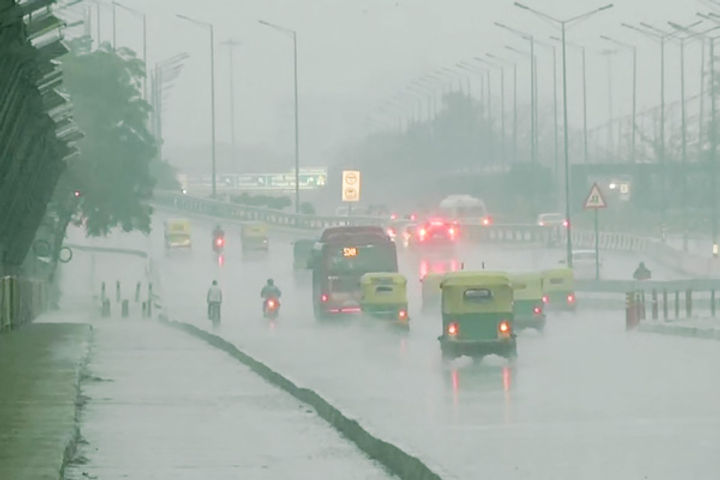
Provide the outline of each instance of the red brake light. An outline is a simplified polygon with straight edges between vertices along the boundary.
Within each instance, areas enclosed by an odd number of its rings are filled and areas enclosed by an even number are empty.
[[[563,221],[563,225],[566,229],[569,225],[569,221],[566,219],[564,219]]]
[[[267,303],[268,308],[272,309],[275,308],[276,304],[274,300],[270,299],[269,299]]]
[[[417,217],[416,214],[411,214],[410,216],[410,220],[412,221],[416,221]]]
[[[454,323],[450,323],[447,327],[447,334],[450,336],[457,336],[459,332],[459,327],[457,323],[453,322]]]
[[[452,237],[454,237],[456,233],[456,231],[454,227],[449,227],[448,230],[448,234]]]
[[[427,234],[427,230],[424,228],[420,228],[418,232],[419,236],[422,241]]]
[[[390,220],[396,220],[398,218],[397,214],[393,214],[395,213],[391,214],[390,218],[392,219]]]
[[[482,224],[486,226],[490,225],[492,222],[492,218],[490,217],[484,217],[482,220]]]
[[[535,306],[533,309],[533,313],[536,315],[540,315],[542,312],[542,307],[540,306]]]
[[[540,227],[545,226],[545,222],[544,221],[540,221],[539,224]]]
[[[572,304],[575,303],[575,298],[574,294],[569,294],[567,297],[567,302],[568,304]]]
[[[405,320],[407,317],[407,311],[404,309],[402,309],[398,312],[398,316],[400,320]]]
[[[501,333],[506,334],[504,333],[509,333],[511,329],[510,324],[508,321],[504,320],[499,323],[498,327],[498,331]]]
[[[329,296],[327,294],[323,293],[320,298],[322,303],[324,303],[328,302],[329,298]]]
[[[396,232],[394,228],[390,227],[387,230],[388,237],[389,236],[393,238],[396,236]]]
[[[545,294],[542,298],[542,302],[545,304],[548,304],[549,302],[549,297],[546,295]]]
[[[216,240],[216,245],[218,246],[222,246],[224,244],[224,240],[223,237],[217,237]]]

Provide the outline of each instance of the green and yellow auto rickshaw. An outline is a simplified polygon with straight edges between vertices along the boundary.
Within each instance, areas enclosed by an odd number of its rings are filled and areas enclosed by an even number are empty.
[[[507,274],[500,272],[483,272],[456,272],[446,274],[441,283],[442,334],[438,337],[441,347],[444,358],[453,358],[461,355],[480,356],[495,354],[508,358],[516,356],[516,340],[513,328],[513,287]]]
[[[360,278],[361,290],[360,306],[363,314],[373,317],[391,321],[392,323],[405,328],[409,326],[408,304],[407,297],[407,279],[399,273],[366,273]]]
[[[268,228],[266,224],[261,222],[248,222],[241,225],[241,240],[243,252],[252,251],[268,251],[269,249]]]
[[[516,330],[532,328],[540,332],[544,330],[546,319],[543,306],[542,276],[538,273],[511,274],[511,280],[513,288],[514,306],[513,305],[514,321],[514,326]]]
[[[313,248],[317,240],[307,239],[301,239],[295,241],[293,244],[293,270],[297,271],[301,270],[305,270],[309,268],[309,261],[312,255]]]
[[[430,273],[421,278],[422,310],[424,312],[431,311],[439,306],[441,297],[441,290],[440,285],[445,274],[439,273]]]
[[[574,276],[572,270],[567,268],[546,270],[541,273],[542,277],[542,287],[543,295],[542,299],[545,306],[545,311],[557,311],[561,310],[568,311],[574,311],[576,307],[576,299],[574,287]]]

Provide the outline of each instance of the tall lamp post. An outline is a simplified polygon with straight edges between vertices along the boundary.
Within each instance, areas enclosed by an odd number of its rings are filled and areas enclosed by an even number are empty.
[[[717,136],[717,103],[716,101],[717,93],[715,73],[715,42],[720,36],[720,35],[712,36],[707,34],[709,31],[697,33],[697,35],[707,39],[709,43],[710,69],[710,77],[709,82],[711,106],[710,132],[709,137],[710,143],[709,160],[711,168],[711,191],[710,198],[712,253],[713,257],[717,257],[720,253],[720,246],[718,236],[718,209],[717,186],[717,145],[718,141]],[[697,15],[706,20],[711,21],[716,24],[716,27],[709,30],[714,30],[720,26],[720,15],[713,13],[706,14],[698,13]]]
[[[513,156],[512,154],[513,163],[517,163],[517,123],[518,119],[517,102],[517,63],[513,61],[510,61],[496,55],[487,52],[488,57],[498,62],[511,65],[513,69]]]
[[[637,90],[637,47],[633,44],[629,44],[601,34],[600,38],[616,45],[616,46],[632,51],[632,57],[632,107],[631,120],[632,124],[631,133],[631,163],[636,163],[636,128]]]
[[[113,0],[113,6],[117,6],[130,13],[142,19],[143,59],[145,69],[145,73],[143,83],[143,96],[146,101],[148,98],[148,90],[147,85],[148,73],[147,46],[148,48],[147,35],[147,18],[145,13],[138,10],[133,9]]]
[[[211,97],[210,101],[211,111],[211,158],[212,180],[212,198],[216,198],[216,138],[215,125],[216,121],[215,114],[215,73],[214,50],[214,26],[210,23],[201,21],[182,15],[178,14],[177,17],[191,23],[209,30],[210,64],[210,81]]]
[[[231,158],[233,167],[237,170],[236,155],[236,139],[235,116],[235,91],[234,68],[234,49],[242,44],[240,42],[233,39],[229,39],[221,44],[228,46],[229,54],[229,86],[230,108],[230,119],[231,141]]]
[[[299,145],[299,113],[298,90],[298,60],[297,31],[262,20],[258,20],[260,24],[291,36],[293,43],[294,86],[294,119],[295,141],[295,213],[300,213],[300,185],[299,164],[300,160]]]
[[[501,154],[504,168],[507,167],[506,117],[505,104],[505,69],[504,65],[493,62],[480,57],[475,57],[476,60],[483,63],[492,68],[499,69],[500,75],[500,87],[501,97],[500,101],[501,119]]]
[[[568,25],[576,23],[595,14],[608,9],[612,7],[612,3],[576,16],[565,19],[558,19],[516,1],[514,5],[520,8],[528,11],[546,20],[553,22],[561,27],[562,41],[563,110],[564,126],[564,150],[565,180],[566,218],[568,225],[566,231],[566,261],[569,268],[572,268],[572,234],[571,236],[572,223],[570,219],[570,192],[568,138],[568,119],[567,96],[567,79],[566,56],[566,29]]]
[[[537,102],[536,95],[537,91],[536,84],[537,80],[536,75],[535,46],[535,39],[533,35],[508,26],[499,22],[495,22],[495,25],[514,34],[524,40],[529,42],[530,49],[529,58],[530,62],[531,116],[531,159],[532,163],[537,163],[538,158],[537,151]],[[510,50],[523,55],[527,54],[512,47],[505,47]]]

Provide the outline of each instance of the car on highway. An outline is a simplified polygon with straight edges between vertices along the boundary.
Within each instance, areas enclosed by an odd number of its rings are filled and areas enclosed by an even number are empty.
[[[447,220],[439,218],[434,218],[425,222],[418,224],[409,242],[411,246],[419,248],[430,246],[453,246],[457,244],[460,236],[460,227],[457,222]]]
[[[584,249],[580,250],[572,250],[572,261],[575,277],[588,279],[590,278],[594,279],[596,271],[596,251],[589,249]],[[602,263],[599,263],[600,274],[602,270]]]
[[[555,227],[568,227],[569,223],[564,215],[560,213],[540,213],[537,218],[537,222],[538,226],[550,228]]]

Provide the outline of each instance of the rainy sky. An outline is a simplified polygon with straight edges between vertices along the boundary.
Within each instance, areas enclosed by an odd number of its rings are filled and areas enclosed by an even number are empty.
[[[164,115],[165,144],[170,148],[197,147],[209,144],[209,41],[207,31],[174,17],[179,13],[215,24],[216,56],[217,139],[229,144],[229,49],[221,43],[231,38],[243,43],[235,51],[236,91],[236,133],[238,144],[259,146],[290,157],[293,151],[292,90],[292,38],[258,24],[259,18],[297,30],[299,47],[301,147],[306,164],[327,165],[337,148],[382,123],[395,124],[398,116],[409,115],[414,101],[408,96],[406,108],[400,106],[384,117],[378,114],[378,107],[404,90],[408,83],[436,69],[491,52],[519,62],[519,102],[527,102],[529,91],[528,60],[505,49],[506,44],[524,50],[528,43],[492,25],[498,20],[550,42],[549,36],[558,33],[553,26],[516,7],[511,0],[242,0],[123,0],[125,5],[148,12],[149,64],[184,51],[191,55],[183,72],[169,94]],[[636,24],[643,21],[668,29],[667,19],[686,25],[696,20],[695,12],[708,10],[700,3],[671,0],[617,0],[614,7],[569,30],[568,39],[588,46],[588,80],[590,123],[596,125],[606,121],[609,113],[607,58],[599,53],[612,46],[599,38],[600,33],[639,45],[639,109],[659,104],[659,44],[619,26],[621,21]],[[630,113],[630,54],[626,52],[613,56],[613,114]],[[605,0],[527,0],[527,4],[557,17],[571,17],[606,4]],[[581,120],[580,59],[577,49],[568,49],[568,71],[570,122],[578,126]],[[131,14],[117,9],[118,43],[141,52],[141,22]],[[549,49],[538,49],[540,105],[552,102],[552,56]],[[678,48],[674,43],[667,48],[667,101],[679,99]],[[699,92],[700,44],[689,44],[686,56],[689,94]],[[111,39],[111,8],[101,7],[101,33],[104,42]],[[473,90],[480,90],[480,75],[470,77]],[[499,75],[493,76],[494,92],[499,92]]]

